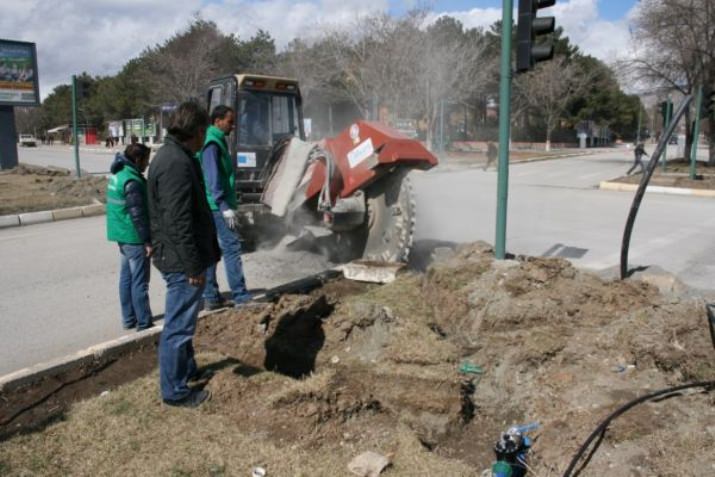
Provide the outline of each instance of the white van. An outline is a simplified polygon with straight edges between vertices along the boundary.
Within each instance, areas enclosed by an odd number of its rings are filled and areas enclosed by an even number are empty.
[[[31,134],[20,134],[19,137],[19,141],[18,141],[20,146],[33,147],[37,146],[37,142],[35,137]]]

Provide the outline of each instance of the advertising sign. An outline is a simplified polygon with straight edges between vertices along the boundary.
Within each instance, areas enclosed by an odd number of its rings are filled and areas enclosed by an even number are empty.
[[[19,106],[34,106],[39,105],[39,83],[38,79],[36,47],[34,43],[22,42],[0,39],[0,105]]]

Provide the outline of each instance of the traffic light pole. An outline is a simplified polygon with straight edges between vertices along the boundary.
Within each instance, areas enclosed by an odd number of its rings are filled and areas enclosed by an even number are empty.
[[[77,80],[74,74],[72,77],[72,110],[73,132],[73,136],[74,154],[77,178],[80,178],[81,175],[80,170],[79,149],[78,138],[77,115]]]
[[[672,121],[672,103],[669,95],[666,102],[666,112],[665,125],[664,130],[669,128],[670,124]],[[668,143],[667,142],[663,153],[662,170],[664,173],[666,169],[667,155]]]
[[[509,165],[509,148],[510,128],[511,82],[512,78],[511,63],[513,0],[503,0],[501,43],[499,125],[499,154],[498,171],[495,255],[496,259],[503,260],[506,254],[506,248],[505,244],[506,238]]]
[[[640,144],[641,138],[640,134],[641,130],[642,111],[642,107],[640,101],[640,97],[639,100],[639,106],[638,123],[637,134],[636,145]]]
[[[697,153],[700,130],[700,120],[703,97],[703,88],[699,87],[696,99],[695,112],[695,120],[693,130],[692,141],[690,155],[690,180],[696,180],[696,169]]]

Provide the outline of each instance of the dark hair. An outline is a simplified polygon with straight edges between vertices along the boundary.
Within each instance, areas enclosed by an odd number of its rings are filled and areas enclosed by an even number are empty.
[[[134,143],[127,146],[124,152],[124,156],[135,164],[137,164],[140,159],[144,157],[148,157],[150,153],[150,148],[142,144],[138,143]]]
[[[210,118],[211,124],[215,124],[216,120],[220,119],[224,119],[229,112],[233,112],[233,108],[223,105],[218,105],[212,110]]]
[[[192,139],[197,136],[202,128],[206,128],[209,123],[209,117],[204,108],[198,103],[194,101],[188,101],[179,105],[175,111],[171,114],[167,130],[169,134],[173,136],[179,141],[186,141]]]

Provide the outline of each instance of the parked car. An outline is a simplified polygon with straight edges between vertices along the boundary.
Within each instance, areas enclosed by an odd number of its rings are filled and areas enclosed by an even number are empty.
[[[37,145],[37,141],[33,134],[20,134],[19,137],[19,142],[20,146],[32,147],[36,147]]]

